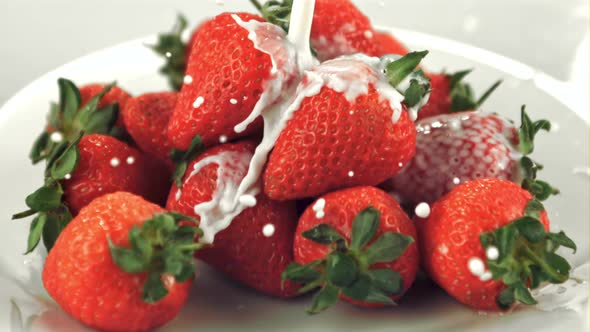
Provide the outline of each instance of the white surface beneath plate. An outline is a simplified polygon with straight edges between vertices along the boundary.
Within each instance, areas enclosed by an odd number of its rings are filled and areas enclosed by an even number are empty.
[[[86,329],[67,316],[43,294],[39,273],[29,275],[32,268],[41,266],[41,258],[22,256],[28,229],[28,221],[10,221],[10,215],[24,207],[24,197],[41,184],[41,167],[31,167],[27,157],[30,145],[38,132],[42,129],[49,102],[57,98],[56,78],[67,77],[80,84],[117,79],[119,85],[135,94],[165,89],[167,83],[156,73],[161,61],[143,46],[150,38],[130,42],[89,55],[49,73],[25,88],[0,109],[0,153],[3,163],[0,181],[3,185],[0,208],[2,239],[0,265],[0,330],[19,330],[30,326],[32,331],[76,331]],[[547,312],[531,308],[520,308],[509,314],[500,315],[475,312],[457,303],[427,281],[418,282],[397,307],[377,310],[360,309],[344,303],[321,315],[309,317],[302,311],[309,301],[309,297],[287,302],[268,298],[237,286],[220,275],[203,266],[192,289],[191,298],[177,319],[166,326],[162,331],[230,331],[361,331],[507,331],[525,328],[536,331],[585,331],[588,325],[587,306],[579,312],[565,309]],[[485,105],[485,109],[517,119],[520,105],[526,103],[532,118],[544,117],[558,124],[559,131],[539,136],[535,158],[547,167],[542,177],[561,189],[562,194],[546,203],[553,225],[566,231],[579,244],[577,255],[565,254],[577,267],[588,261],[589,180],[588,173],[588,124],[567,107],[568,100],[556,100],[551,92],[542,89],[555,81],[524,65],[488,52],[458,43],[413,32],[400,31],[396,34],[414,49],[429,49],[431,53],[425,63],[429,70],[476,68],[469,79],[479,93],[499,77],[504,78],[504,84]],[[577,285],[575,292],[588,292],[588,283]],[[28,293],[40,294],[47,304],[34,300]]]

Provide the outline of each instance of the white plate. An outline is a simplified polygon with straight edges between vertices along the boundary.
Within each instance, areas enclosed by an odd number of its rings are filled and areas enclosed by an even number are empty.
[[[42,129],[49,102],[57,98],[56,78],[67,77],[80,84],[117,79],[120,85],[135,94],[166,89],[166,82],[156,74],[161,61],[145,48],[143,44],[153,41],[153,37],[125,43],[79,59],[43,76],[18,93],[0,109],[0,154],[2,158],[0,215],[3,221],[0,227],[3,235],[0,247],[0,330],[20,330],[21,326],[32,326],[33,331],[69,331],[86,329],[62,312],[44,293],[38,271],[42,264],[41,255],[23,256],[28,226],[28,221],[10,221],[10,215],[24,208],[24,197],[41,184],[41,168],[31,166],[27,158],[29,148],[37,133]],[[237,286],[203,265],[192,290],[191,298],[177,319],[166,326],[162,331],[225,330],[260,331],[292,330],[323,331],[503,331],[526,327],[536,331],[564,330],[577,331],[587,330],[587,306],[579,312],[563,308],[548,313],[534,308],[520,308],[506,315],[477,313],[457,303],[427,281],[418,282],[397,307],[378,310],[364,310],[342,303],[326,313],[312,317],[305,316],[303,309],[309,302],[309,297],[287,302],[264,297]],[[561,195],[550,200],[547,205],[553,225],[565,230],[577,242],[579,249],[576,255],[565,253],[577,267],[588,261],[589,180],[588,175],[588,129],[586,121],[566,106],[568,101],[555,99],[549,87],[559,86],[558,82],[522,64],[492,53],[459,43],[409,31],[395,31],[400,38],[414,49],[430,49],[431,53],[426,62],[430,70],[477,68],[469,78],[478,92],[501,76],[505,82],[484,107],[516,119],[521,104],[526,103],[533,118],[546,117],[561,128],[553,133],[540,135],[534,157],[547,167],[542,176],[563,191]],[[565,292],[589,293],[587,282]]]

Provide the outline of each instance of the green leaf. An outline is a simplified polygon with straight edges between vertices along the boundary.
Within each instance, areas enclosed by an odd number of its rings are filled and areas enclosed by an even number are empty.
[[[502,291],[498,296],[496,299],[496,302],[499,308],[503,310],[507,310],[511,307],[515,300],[514,289],[510,287],[508,287]]]
[[[309,314],[316,314],[325,310],[336,303],[338,298],[339,290],[337,287],[328,283],[315,295],[313,299],[312,306],[305,311]]]
[[[100,101],[117,83],[113,82],[105,86],[102,91],[98,94],[94,96],[77,112],[76,117],[81,130],[87,127],[89,123],[91,117],[97,110],[98,105]]]
[[[372,288],[372,283],[371,279],[368,275],[363,273],[364,274],[360,274],[356,281],[350,286],[343,289],[342,291],[343,295],[355,300],[360,301],[365,301],[369,293],[371,286]]]
[[[360,212],[353,220],[351,235],[350,250],[358,250],[362,248],[372,240],[376,234],[380,219],[380,212],[376,209],[372,207],[368,207]]]
[[[545,237],[545,230],[543,225],[540,221],[535,218],[526,216],[520,218],[513,222],[517,228],[520,234],[526,238],[529,242],[536,243],[542,241]]]
[[[516,300],[522,303],[529,305],[537,304],[537,302],[532,296],[529,290],[522,284],[517,284],[514,288],[514,294],[515,300]]]
[[[350,256],[338,252],[334,252],[328,256],[326,266],[326,271],[329,282],[338,287],[347,287],[351,285],[357,278],[359,272],[359,268],[355,262]]]
[[[72,81],[62,78],[58,79],[58,80],[59,91],[60,95],[59,108],[63,121],[65,127],[69,127],[69,125],[73,122],[74,118],[80,107],[81,99],[80,93],[78,89]]]
[[[577,252],[577,247],[573,240],[566,235],[563,231],[558,232],[560,233],[548,233],[546,234],[547,238],[556,244],[560,245],[573,250],[575,254],[576,250]]]
[[[387,305],[395,305],[395,302],[384,292],[374,287],[370,287],[367,295],[365,299],[366,302],[377,303],[379,303]]]
[[[131,228],[128,236],[131,247],[145,262],[149,262],[151,259],[154,251],[152,246],[148,239],[142,234],[140,228],[136,225]]]
[[[33,144],[29,156],[33,164],[35,164],[42,160],[46,157],[46,151],[50,143],[50,139],[49,141],[50,134],[44,130],[37,138]]]
[[[317,261],[309,264],[303,265],[296,263],[292,263],[288,265],[281,275],[282,280],[289,280],[296,283],[308,283],[318,279],[321,275],[319,271],[316,269]]]
[[[396,271],[389,269],[377,269],[368,271],[368,273],[372,280],[372,284],[379,290],[383,292],[387,296],[397,295],[403,291],[403,284],[401,275]]]
[[[448,75],[450,88],[451,91],[455,89],[462,80],[474,70],[472,69],[466,69],[468,70],[464,70],[456,72],[450,75]]]
[[[130,273],[138,273],[147,271],[149,261],[142,257],[140,253],[134,250],[118,246],[112,243],[109,237],[108,239],[109,249],[112,258],[115,264],[120,267],[124,271]]]
[[[414,242],[413,238],[409,236],[398,233],[389,232],[381,235],[366,251],[367,258],[370,265],[375,263],[386,262],[392,262],[402,255],[409,245]]]
[[[25,254],[32,252],[37,246],[40,241],[45,224],[47,219],[47,215],[45,213],[41,213],[35,217],[31,223],[27,243],[27,249]]]
[[[142,293],[142,298],[144,302],[152,304],[157,302],[165,297],[169,293],[165,286],[161,278],[160,274],[156,273],[150,273],[146,279]]]
[[[30,209],[29,210],[23,211],[12,215],[11,219],[14,220],[26,218],[33,215],[37,214],[38,212],[34,210]]]
[[[111,132],[117,121],[119,112],[119,107],[118,103],[114,103],[106,106],[90,114],[86,123],[83,128],[87,134],[102,134],[109,135]]]
[[[28,196],[27,196],[25,201],[28,207],[36,211],[49,211],[58,208],[61,204],[61,200],[63,193],[60,187],[53,186],[51,187],[43,186]]]
[[[187,45],[183,42],[182,37],[183,32],[187,29],[188,23],[186,19],[183,15],[179,14],[174,28],[168,33],[159,34],[157,44],[149,48],[164,58],[165,64],[160,68],[160,72],[168,78],[169,84],[174,90],[179,91],[183,84],[183,80],[186,69],[187,49]]]
[[[391,86],[396,87],[408,76],[413,72],[420,63],[424,57],[428,54],[428,51],[422,51],[420,52],[411,52],[400,58],[392,62],[387,65],[384,73],[389,82]]]
[[[404,102],[407,107],[413,107],[417,105],[424,97],[428,91],[429,85],[421,84],[417,79],[411,79],[409,88],[405,91],[404,96]]]
[[[564,276],[568,276],[571,269],[571,266],[566,259],[554,253],[549,252],[545,254],[545,259],[548,264],[559,274],[563,275]],[[554,280],[554,282],[561,282],[561,280]]]
[[[330,226],[326,224],[321,224],[309,230],[304,231],[301,235],[305,238],[320,244],[331,244],[335,242],[341,240],[345,239],[334,229]]]
[[[191,141],[191,143],[187,151],[182,151],[177,149],[173,149],[170,154],[170,158],[174,163],[176,167],[175,171],[173,175],[173,180],[179,189],[182,185],[182,178],[183,178],[189,163],[193,161],[198,155],[204,151],[204,147],[200,136],[196,135]]]
[[[489,87],[488,90],[486,90],[478,100],[476,103],[476,105],[475,109],[477,109],[482,106],[485,102],[501,84],[502,82],[502,80],[498,80]]]
[[[59,236],[63,230],[71,220],[72,216],[68,208],[62,205],[55,210],[47,213],[47,219],[44,226],[43,231],[42,237],[44,245],[49,253],[50,251],[57,240]]]
[[[77,145],[83,134],[80,134],[76,140],[57,158],[51,167],[50,173],[52,178],[59,180],[64,179],[67,174],[73,173],[77,166],[80,158],[80,153]]]
[[[525,209],[525,216],[527,216],[538,219],[540,215],[541,212],[545,210],[544,206],[543,205],[540,201],[535,199],[531,199],[527,205]]]

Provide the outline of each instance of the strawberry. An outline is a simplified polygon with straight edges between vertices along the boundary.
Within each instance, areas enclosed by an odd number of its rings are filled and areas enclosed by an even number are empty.
[[[120,109],[124,108],[127,101],[132,98],[129,93],[114,85],[99,101],[97,108],[103,108],[111,104],[118,103]],[[100,94],[108,86],[104,84],[91,84],[80,87],[79,91],[81,100],[81,105],[88,103],[93,97]],[[122,124],[122,120],[119,117],[117,125]]]
[[[377,59],[360,55],[353,57],[330,60],[309,71],[297,91],[297,96],[290,109],[295,110],[277,140],[274,149],[271,153],[263,175],[265,193],[272,199],[283,200],[313,197],[337,189],[362,185],[375,185],[398,173],[402,164],[409,162],[415,151],[415,129],[413,121],[405,110],[418,104],[428,87],[413,79],[405,98],[393,88],[410,74],[427,52],[416,52],[389,63],[379,63]]]
[[[299,291],[305,292],[321,286],[321,290],[315,296],[311,307],[307,312],[314,314],[326,309],[337,301],[338,297],[360,306],[377,307],[395,303],[412,284],[417,272],[419,259],[414,225],[395,200],[381,190],[371,187],[355,187],[327,194],[319,199],[302,214],[297,227],[294,245],[295,263],[288,266],[283,275],[284,279],[306,284]]]
[[[181,182],[181,187],[173,186],[168,199],[167,209],[193,216],[201,221],[201,226],[208,236],[206,230],[225,220],[219,214],[225,212],[235,216],[229,227],[218,232],[211,247],[199,251],[197,257],[239,282],[258,291],[268,295],[280,297],[291,297],[297,294],[294,284],[287,284],[281,288],[281,271],[293,261],[293,241],[297,215],[294,202],[278,202],[270,200],[262,193],[255,198],[255,205],[239,211],[225,207],[227,202],[223,195],[235,190],[246,173],[255,145],[249,141],[232,144],[225,144],[208,150],[191,162]]]
[[[56,239],[65,226],[85,206],[99,196],[118,191],[126,191],[140,195],[154,202],[163,202],[169,186],[167,178],[156,175],[167,172],[135,149],[112,137],[104,135],[93,134],[80,137],[71,143],[66,143],[55,151],[59,151],[47,162],[44,185],[26,198],[27,211],[13,215],[14,220],[37,214],[31,225],[31,229],[28,240],[27,253],[31,252],[42,238],[47,251],[51,250]]]
[[[522,114],[522,126],[518,131],[512,123],[497,115],[478,112],[466,112],[441,115],[424,119],[417,122],[416,154],[413,160],[409,162],[401,172],[391,180],[390,184],[408,203],[433,202],[460,183],[479,178],[493,177],[518,182],[522,179],[519,158],[532,152],[534,135],[541,129],[549,130],[549,122],[542,120],[533,123],[523,109]]]
[[[165,59],[165,63],[160,69],[160,73],[167,77],[170,87],[176,91],[180,90],[184,82],[186,67],[192,48],[202,24],[198,26],[191,34],[190,40],[186,43],[183,41],[182,36],[188,25],[186,18],[182,15],[178,15],[177,22],[171,31],[167,33],[162,33],[158,35],[158,41],[156,45],[151,46],[153,51]]]
[[[388,32],[383,32],[375,31],[374,33],[373,44],[377,46],[377,50],[371,54],[367,53],[369,55],[376,56],[380,57],[381,56],[392,54],[405,55],[409,52],[405,46]],[[366,53],[365,51],[361,53]]]
[[[257,117],[264,109],[254,108],[262,97],[266,105],[272,105],[298,76],[295,54],[291,44],[286,42],[284,32],[274,25],[263,22],[262,18],[254,15],[243,13],[236,14],[224,13],[203,24],[192,46],[186,73],[193,80],[183,85],[168,128],[168,137],[176,148],[184,150],[188,148],[193,137],[198,134],[206,146],[216,145],[227,140],[245,136],[260,129],[262,124],[261,118]]]
[[[430,79],[431,92],[427,103],[421,109],[418,115],[418,119],[422,119],[438,115],[466,111],[477,110],[482,105],[501,83],[501,80],[495,83],[476,101],[474,95],[471,85],[462,82],[463,78],[471,72],[471,70],[465,70],[450,74],[431,74],[433,73],[426,74]]]
[[[380,57],[387,54],[397,54],[404,55],[408,52],[404,46],[389,34],[378,32],[373,28],[369,19],[349,0],[316,0],[311,35],[311,44],[319,60],[324,61],[341,56],[362,53],[367,55]],[[293,1],[288,0],[282,1],[268,1],[263,4],[256,0],[249,1],[258,9],[267,21],[278,25],[287,31],[289,27],[289,22]]]
[[[42,275],[43,283],[48,293],[68,314],[93,328],[111,331],[146,331],[160,326],[173,319],[186,301],[192,282],[194,267],[192,260],[193,251],[201,246],[192,242],[199,229],[189,224],[181,225],[178,220],[188,220],[188,217],[165,212],[162,208],[130,193],[119,192],[101,196],[88,205],[66,227],[47,256]]]
[[[171,166],[170,155],[172,148],[166,133],[169,120],[176,104],[178,94],[174,92],[162,92],[158,93],[149,93],[130,99],[122,110],[122,116],[127,130],[135,142],[142,150],[156,157],[163,162]]]
[[[507,310],[516,301],[526,304],[536,304],[529,290],[537,288],[542,282],[561,283],[569,279],[570,264],[555,252],[561,246],[576,250],[576,245],[563,232],[550,233],[547,215],[541,202],[549,192],[533,195],[510,181],[489,178],[470,181],[455,188],[433,205],[429,217],[415,221],[418,228],[423,267],[427,270],[433,280],[458,301],[476,309],[485,310]]]

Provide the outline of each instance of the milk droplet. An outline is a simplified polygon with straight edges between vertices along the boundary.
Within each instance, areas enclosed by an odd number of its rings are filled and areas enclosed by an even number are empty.
[[[369,30],[367,30],[364,32],[364,36],[368,39],[372,39],[373,37],[373,32]]]
[[[228,139],[226,135],[221,135],[219,138],[219,142],[223,144],[227,142]]]
[[[483,275],[485,271],[485,267],[483,262],[480,258],[474,257],[473,257],[469,259],[468,264],[468,268],[471,273],[476,276],[479,277]]]
[[[461,181],[460,180],[458,177],[454,177],[452,181],[454,182],[452,183],[456,185],[460,184]]]
[[[193,104],[193,108],[199,108],[204,102],[204,98],[201,96],[199,96],[199,98],[198,96]]]
[[[62,141],[63,139],[63,135],[59,132],[53,132],[50,136],[50,140],[53,142],[58,143]]]
[[[316,216],[317,219],[321,219],[325,216],[325,212],[323,210],[321,211],[316,212],[315,216]]]
[[[169,58],[172,56],[171,52],[166,52],[165,55],[168,59]]]
[[[237,104],[237,100],[233,98],[231,98],[230,101],[230,103],[234,105]]]
[[[119,159],[115,157],[110,160],[110,164],[112,167],[116,167],[120,165],[120,161]]]
[[[353,172],[352,170],[348,172],[348,176],[351,177],[355,176],[354,175],[354,170]]]
[[[415,215],[421,218],[427,218],[430,214],[431,211],[428,203],[422,202],[423,203],[419,203],[415,208]]]
[[[130,165],[131,165],[135,162],[135,158],[133,156],[129,156],[128,158],[127,156],[126,163]]]
[[[486,257],[490,260],[497,260],[499,257],[499,252],[498,248],[494,246],[491,246],[486,249]]]
[[[267,237],[271,237],[275,232],[275,226],[272,224],[266,224],[265,226],[264,224],[262,231],[264,236]]]
[[[480,276],[480,280],[486,282],[484,281],[488,281],[491,280],[493,276],[491,272],[490,271],[486,271]]]
[[[184,84],[191,84],[193,81],[193,77],[189,75],[185,75],[183,79]]]
[[[65,179],[67,180],[71,179],[71,173],[70,175],[69,173],[65,175],[64,178]]]

